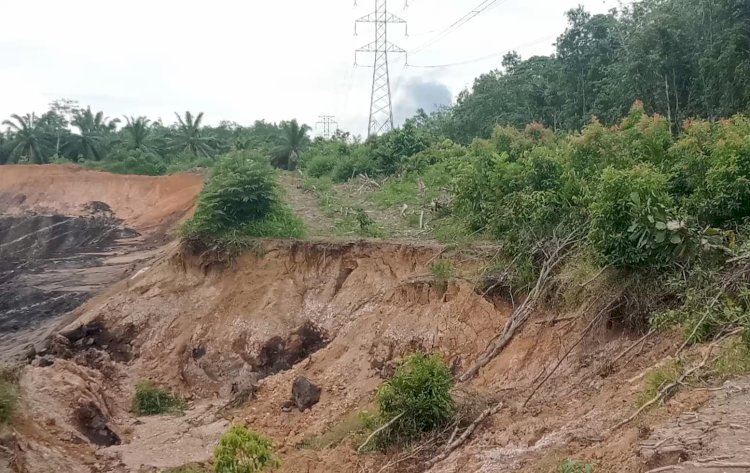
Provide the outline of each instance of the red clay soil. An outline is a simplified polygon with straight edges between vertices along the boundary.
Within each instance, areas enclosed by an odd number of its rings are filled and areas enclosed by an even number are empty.
[[[38,214],[76,216],[89,214],[88,207],[91,202],[104,202],[109,206],[116,217],[123,220],[125,225],[145,234],[173,223],[189,214],[203,185],[203,178],[196,174],[184,174],[154,177],[150,176],[119,175],[89,170],[73,165],[10,165],[0,168],[0,214],[11,215],[33,212]]]

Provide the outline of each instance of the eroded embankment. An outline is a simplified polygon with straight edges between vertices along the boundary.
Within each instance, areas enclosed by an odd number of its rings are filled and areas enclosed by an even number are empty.
[[[345,431],[358,411],[371,408],[376,390],[403,355],[416,351],[439,353],[458,374],[478,358],[512,312],[511,302],[484,297],[473,282],[488,254],[447,252],[442,247],[376,243],[268,243],[261,251],[241,257],[232,268],[208,268],[177,252],[84,305],[77,320],[51,341],[49,351],[58,357],[51,366],[25,368],[21,383],[23,396],[16,461],[31,471],[78,471],[127,472],[152,471],[210,459],[212,447],[230,422],[243,423],[272,437],[284,462],[281,472],[327,472],[380,471],[390,457],[378,454],[358,455],[356,440]],[[536,383],[552,369],[598,312],[589,302],[578,308],[538,310],[512,343],[475,378],[456,387],[459,399],[480,404],[503,402],[504,408],[485,422],[466,445],[430,470],[435,472],[554,471],[562,458],[585,458],[599,465],[598,471],[642,471],[670,460],[644,454],[641,446],[654,426],[711,398],[711,393],[680,394],[670,402],[670,411],[613,432],[611,428],[633,412],[645,372],[673,352],[676,344],[671,336],[653,337],[614,365],[612,361],[636,339],[614,321],[601,320],[563,362],[526,408],[522,405]],[[146,378],[175,389],[192,401],[186,416],[136,419],[130,411],[134,384]],[[318,403],[302,413],[288,402],[296,377],[305,376],[323,389]],[[435,281],[429,267],[439,259],[449,259],[454,270],[449,282]],[[420,458],[415,458],[387,471],[425,471]]]
[[[53,328],[64,314],[74,309],[91,296],[138,269],[155,256],[166,241],[165,234],[190,212],[201,186],[201,178],[197,176],[175,176],[160,178],[137,176],[120,176],[85,170],[77,167],[52,165],[48,166],[5,166],[0,176],[0,361],[13,361],[26,357],[33,359],[41,341]]]

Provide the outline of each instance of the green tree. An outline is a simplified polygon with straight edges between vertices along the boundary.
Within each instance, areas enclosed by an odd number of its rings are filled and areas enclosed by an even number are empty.
[[[148,152],[154,152],[150,145],[151,143],[151,135],[150,120],[143,116],[135,118],[133,117],[125,117],[126,123],[125,127],[123,129],[125,136],[125,144],[130,149],[136,149]]]
[[[102,159],[102,149],[106,137],[114,131],[117,123],[119,123],[118,119],[111,120],[100,111],[94,114],[89,106],[87,109],[77,113],[72,121],[72,125],[78,129],[79,133],[71,143],[85,160],[94,160],[98,161]]]
[[[282,122],[280,126],[281,130],[280,140],[280,144],[273,153],[272,161],[274,166],[285,169],[292,170],[296,169],[303,151],[310,144],[310,139],[308,134],[310,127],[306,125],[300,125],[296,119],[288,122]]]
[[[38,129],[36,122],[36,117],[33,113],[22,116],[15,114],[11,115],[12,120],[7,120],[3,121],[4,125],[8,126],[11,136],[12,147],[8,160],[12,162],[26,161],[37,164],[45,164],[47,159],[42,150],[45,137],[42,132]]]
[[[191,112],[186,111],[184,118],[175,112],[178,121],[176,129],[174,134],[171,138],[171,144],[174,150],[187,152],[200,157],[211,157],[215,151],[215,140],[213,136],[206,135],[201,127],[203,116],[202,112],[194,117]]]

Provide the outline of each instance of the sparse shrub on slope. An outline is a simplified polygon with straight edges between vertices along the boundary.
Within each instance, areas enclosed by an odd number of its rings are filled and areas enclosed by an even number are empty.
[[[216,473],[254,473],[279,467],[280,462],[273,449],[271,441],[267,438],[241,426],[235,426],[222,436],[214,452],[214,469]]]
[[[567,459],[560,464],[558,471],[560,473],[593,473],[595,469],[593,464],[584,461]]]
[[[102,161],[87,161],[83,163],[84,166],[92,169],[109,172],[117,174],[146,175],[155,176],[167,174],[167,166],[161,157],[153,153],[138,149],[133,150],[119,149],[114,152],[106,159]]]
[[[413,354],[397,368],[393,378],[382,386],[378,392],[377,399],[380,417],[383,423],[393,422],[381,431],[376,439],[379,446],[384,447],[409,441],[424,433],[444,425],[453,418],[455,407],[451,392],[453,379],[449,369],[438,356],[426,356],[422,354]]]
[[[185,403],[179,398],[168,391],[158,387],[151,382],[140,382],[136,387],[136,391],[132,407],[134,413],[139,416],[150,416],[168,413],[178,413],[185,409]]]
[[[0,426],[7,424],[11,419],[15,410],[18,399],[18,394],[17,373],[7,368],[0,368]]]

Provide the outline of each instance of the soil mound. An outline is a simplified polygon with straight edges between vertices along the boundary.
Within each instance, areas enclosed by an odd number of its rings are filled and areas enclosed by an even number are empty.
[[[203,180],[201,176],[193,174],[154,177],[144,176],[118,175],[85,169],[72,165],[10,165],[4,166],[0,176],[0,213],[7,215],[22,215],[33,213],[44,215],[87,216],[109,212],[123,221],[125,226],[132,228],[143,234],[158,230],[165,230],[187,216],[193,208],[196,196],[202,188]]]

